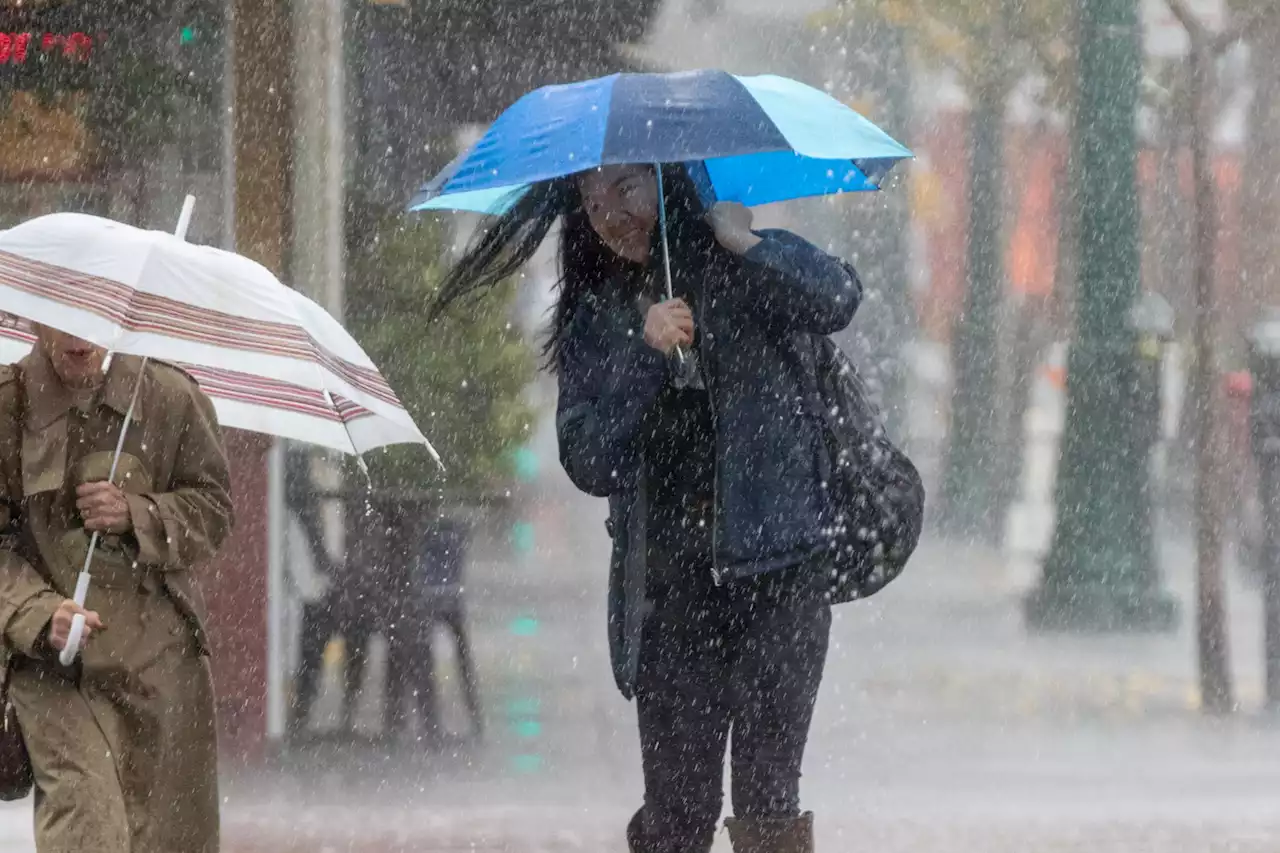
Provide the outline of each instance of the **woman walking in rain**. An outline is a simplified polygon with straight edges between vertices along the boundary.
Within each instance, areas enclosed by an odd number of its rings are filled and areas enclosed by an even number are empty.
[[[725,203],[705,212],[688,174],[680,167],[607,166],[534,187],[476,240],[445,281],[434,311],[516,273],[559,219],[561,286],[546,352],[559,380],[557,423],[562,465],[580,490],[609,500],[613,554],[610,575],[609,639],[615,676],[623,695],[636,700],[646,799],[626,830],[633,853],[709,851],[722,809],[724,753],[732,730],[732,841],[737,853],[802,853],[813,850],[812,816],[799,808],[801,762],[827,653],[830,617],[824,526],[832,516],[822,474],[830,466],[820,420],[804,402],[813,382],[799,349],[809,334],[828,335],[849,325],[859,304],[860,284],[852,268],[786,231],[753,232],[748,208]],[[674,295],[664,300],[663,213]]]

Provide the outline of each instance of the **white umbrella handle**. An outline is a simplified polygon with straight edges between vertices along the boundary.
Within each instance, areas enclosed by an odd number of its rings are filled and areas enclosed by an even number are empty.
[[[60,654],[59,659],[63,666],[70,666],[78,654],[83,637],[86,620],[84,614],[76,614],[73,619],[67,642]],[[73,599],[78,606],[84,607],[91,578],[89,571],[93,555],[100,537],[99,532],[94,532],[90,539],[89,548],[82,571],[78,577]],[[108,479],[113,481],[115,472],[114,462]],[[124,433],[127,429],[127,424],[119,443],[122,447]],[[120,451],[117,451],[117,462]]]
[[[78,654],[86,622],[84,614],[77,613],[73,618],[66,644],[58,657],[62,666],[71,666]]]
[[[107,482],[113,482],[128,431],[131,424],[147,361],[144,357],[142,364],[143,371],[139,374],[118,440]],[[83,613],[74,616],[66,645],[59,655],[60,662],[65,666],[70,666],[78,655],[86,622]],[[89,572],[100,534],[94,531],[82,570],[78,577],[74,600],[77,605],[84,608],[91,576]],[[184,239],[191,220],[195,202],[194,195],[186,195],[174,234],[180,239]],[[110,364],[110,353],[104,363],[104,371]]]

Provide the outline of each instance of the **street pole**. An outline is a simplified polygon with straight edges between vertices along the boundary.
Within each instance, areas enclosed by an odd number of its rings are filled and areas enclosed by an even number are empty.
[[[1214,179],[1209,161],[1211,116],[1207,96],[1211,58],[1202,32],[1189,31],[1191,44],[1188,90],[1193,181],[1195,190],[1195,265],[1194,284],[1196,312],[1194,327],[1195,360],[1191,386],[1194,401],[1192,407],[1196,461],[1194,493],[1196,538],[1198,607],[1197,640],[1202,704],[1205,710],[1217,714],[1230,713],[1233,703],[1225,604],[1226,592],[1222,537],[1223,519],[1221,490],[1216,485],[1221,467],[1216,429],[1222,402],[1216,343],[1217,313],[1213,290],[1217,213]]]
[[[292,110],[293,50],[281,46],[280,34],[291,32],[288,0],[231,0],[231,63],[232,126],[231,131],[233,236],[235,250],[282,276],[288,274],[292,188],[293,120]],[[283,440],[274,440],[266,457],[267,489],[262,498],[267,508],[268,577],[246,579],[246,585],[239,590],[240,600],[264,602],[264,625],[258,626],[250,620],[233,632],[244,659],[258,661],[257,653],[242,651],[255,645],[260,629],[266,654],[267,683],[261,697],[245,697],[241,714],[246,717],[262,705],[264,734],[272,742],[284,737],[287,714],[287,674],[285,670],[283,623],[284,532],[287,521],[283,500]]]
[[[1223,407],[1218,350],[1219,311],[1213,285],[1218,216],[1215,180],[1210,163],[1211,129],[1214,125],[1213,102],[1209,96],[1214,60],[1238,40],[1244,22],[1237,22],[1236,27],[1216,35],[1207,30],[1185,0],[1165,0],[1187,32],[1190,45],[1188,75],[1188,119],[1195,200],[1195,367],[1191,381],[1193,433],[1196,452],[1195,503],[1198,608],[1197,639],[1202,704],[1207,713],[1228,714],[1234,707],[1226,613],[1226,583],[1223,555],[1224,497],[1220,480],[1222,464],[1217,415]]]
[[[1003,431],[1000,427],[996,390],[999,365],[997,322],[1004,289],[1002,248],[1004,124],[1006,88],[1001,82],[993,80],[977,84],[969,120],[969,213],[965,308],[953,325],[953,377],[949,439],[943,482],[940,520],[947,535],[972,537],[995,545],[1003,528],[1003,518],[996,518],[998,504],[994,472]]]
[[[1017,465],[1002,457],[1012,451],[1007,442],[1009,407],[999,393],[999,379],[1005,358],[998,326],[1006,289],[1004,261],[1005,118],[1009,94],[1018,75],[1007,57],[1012,44],[1007,22],[1018,13],[1013,0],[1001,0],[999,12],[977,36],[982,46],[968,68],[972,101],[969,123],[969,191],[965,308],[953,325],[952,363],[953,371],[951,410],[939,519],[943,532],[953,537],[970,538],[998,546],[1004,533],[1009,480]]]
[[[1141,75],[1141,51],[1136,0],[1082,0],[1079,39],[1079,95],[1074,154],[1079,177],[1079,274],[1075,337],[1069,352],[1067,388],[1068,403],[1056,497],[1056,528],[1041,583],[1026,601],[1027,625],[1034,630],[1110,631],[1115,630],[1170,630],[1177,622],[1177,603],[1161,589],[1155,560],[1148,487],[1149,463],[1140,423],[1132,405],[1132,391],[1140,382],[1136,335],[1128,319],[1140,293],[1139,216],[1136,188],[1136,115]]]

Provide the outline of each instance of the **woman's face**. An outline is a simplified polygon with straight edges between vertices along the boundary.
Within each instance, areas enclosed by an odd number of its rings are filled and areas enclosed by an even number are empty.
[[[658,219],[658,192],[653,169],[645,166],[620,165],[602,167],[580,175],[579,186],[585,211],[592,227],[606,245],[616,254],[634,263],[647,264],[650,256],[652,235]]]

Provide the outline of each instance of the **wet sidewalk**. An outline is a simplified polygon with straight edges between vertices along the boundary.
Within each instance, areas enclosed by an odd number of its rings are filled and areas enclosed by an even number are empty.
[[[1022,628],[1020,602],[1036,573],[989,551],[930,542],[903,581],[868,602],[836,610],[831,654],[806,768],[805,799],[819,816],[819,850],[929,853],[1135,851],[1147,853],[1272,853],[1280,847],[1280,732],[1257,714],[1261,691],[1260,616],[1256,595],[1246,584],[1233,583],[1231,609],[1241,715],[1225,721],[1205,721],[1196,710],[1190,551],[1176,544],[1165,546],[1169,588],[1185,603],[1180,631],[1168,636],[1029,636]],[[582,545],[571,560],[559,555],[517,567],[476,567],[474,641],[491,717],[487,745],[442,759],[403,747],[397,757],[300,758],[285,788],[245,778],[231,788],[229,835],[309,834],[334,851],[623,851],[619,830],[640,799],[632,708],[613,691],[604,646],[602,554],[598,543]],[[370,823],[395,826],[383,845],[370,847]],[[579,533],[596,519],[573,514]]]
[[[1035,572],[984,550],[929,542],[903,580],[870,601],[836,610],[830,658],[806,767],[804,799],[818,815],[819,850],[889,853],[1120,853],[1274,853],[1280,846],[1280,728],[1257,714],[1261,691],[1260,618],[1256,593],[1238,581],[1232,587],[1233,658],[1242,712],[1231,720],[1207,721],[1196,710],[1190,553],[1175,543],[1165,547],[1168,585],[1188,608],[1179,632],[1166,636],[1028,636],[1021,626],[1020,601]],[[486,743],[433,754],[412,742],[312,749],[293,754],[275,770],[235,775],[225,784],[227,852],[522,853],[581,851],[623,853],[620,829],[640,798],[633,711],[613,690],[604,645],[604,574],[599,541],[589,538],[567,557],[551,542],[521,566],[478,563],[473,574],[473,642],[489,717]],[[29,852],[29,802],[0,807],[0,853]],[[579,531],[596,526],[590,510],[570,517]]]

